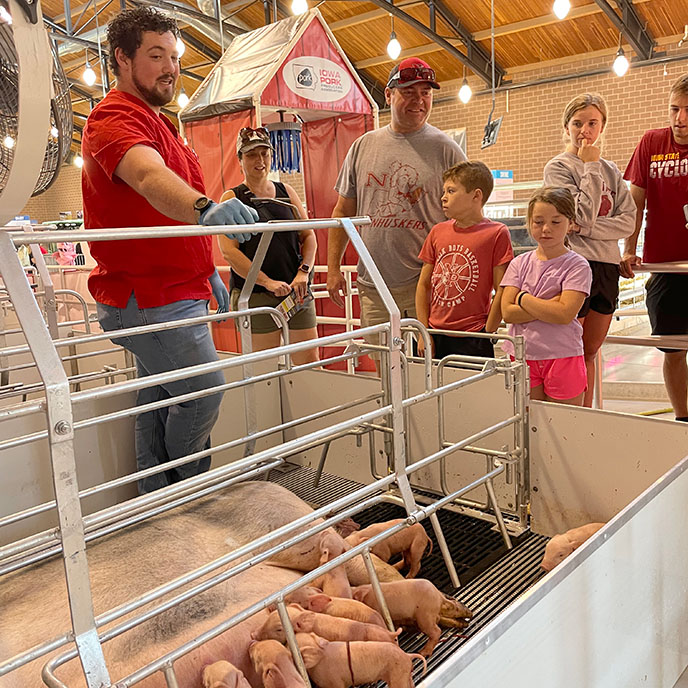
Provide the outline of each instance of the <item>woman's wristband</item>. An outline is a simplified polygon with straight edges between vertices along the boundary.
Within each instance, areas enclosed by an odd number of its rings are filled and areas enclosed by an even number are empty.
[[[523,297],[528,293],[525,291],[521,291],[518,295],[516,301],[516,305],[520,307],[522,307],[522,301]]]

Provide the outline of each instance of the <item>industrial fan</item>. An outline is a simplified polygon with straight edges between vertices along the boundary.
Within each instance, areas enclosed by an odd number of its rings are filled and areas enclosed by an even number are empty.
[[[13,218],[24,206],[29,197],[44,192],[55,179],[70,147],[73,126],[68,83],[59,61],[56,49],[49,42],[43,24],[39,4],[30,0],[0,0],[0,227]]]

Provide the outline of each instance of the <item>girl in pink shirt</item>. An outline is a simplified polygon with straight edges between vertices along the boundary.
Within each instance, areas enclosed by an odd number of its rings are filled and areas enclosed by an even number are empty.
[[[587,386],[585,361],[583,355],[583,328],[576,316],[590,291],[592,273],[588,261],[567,247],[567,234],[573,230],[576,216],[575,200],[569,190],[555,187],[544,187],[534,193],[530,200],[527,213],[527,221],[529,232],[538,245],[536,249],[515,258],[508,267],[502,281],[502,313],[512,336],[523,335],[525,339],[527,363],[530,369],[532,399],[580,405]],[[513,345],[507,341],[502,348],[510,355],[514,354]]]

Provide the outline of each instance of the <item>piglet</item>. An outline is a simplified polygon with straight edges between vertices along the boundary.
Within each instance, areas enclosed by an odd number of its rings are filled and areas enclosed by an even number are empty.
[[[429,542],[430,547],[429,554],[432,550],[432,542],[428,536],[422,524],[416,523],[391,536],[374,546],[371,551],[381,559],[387,563],[395,554],[402,553],[403,559],[395,564],[395,568],[400,569],[405,566],[409,569],[405,578],[414,578],[420,570],[420,563]],[[351,534],[344,539],[353,547],[391,527],[405,521],[405,519],[398,519],[375,524]]]
[[[442,594],[429,580],[419,579],[381,583],[381,589],[393,621],[402,625],[414,626],[428,636],[428,642],[419,652],[426,657],[430,656],[440,638],[441,630],[438,624],[441,620],[444,625],[465,629],[473,613],[456,600]],[[354,598],[381,612],[380,606],[371,585],[363,585],[353,589]]]
[[[276,640],[266,640],[262,641],[253,641],[249,646],[249,656],[256,672],[261,678],[264,688],[305,688],[305,683],[294,664],[290,651]]]
[[[202,673],[202,682],[204,688],[252,688],[242,672],[228,661],[221,660],[205,666]]]
[[[338,533],[341,537],[345,538],[352,533],[359,530],[361,526],[351,518],[345,518],[334,526],[334,528]]]
[[[323,613],[331,616],[340,617],[375,625],[386,629],[385,622],[379,613],[363,603],[352,599],[333,597],[326,595],[314,587],[307,586],[296,591],[285,598],[285,602],[298,604],[308,611]]]
[[[412,677],[413,659],[418,658],[422,660],[424,665],[424,673],[427,672],[427,663],[421,655],[404,653],[396,644],[373,642],[331,642],[319,637],[313,633],[297,633],[296,638],[310,677],[321,688],[343,688],[381,681],[386,681],[388,688],[415,688]]]
[[[322,589],[324,593],[332,596],[351,599],[351,589],[345,566],[341,565],[330,571],[317,579],[318,584]],[[320,554],[320,559],[319,564],[323,565],[350,549],[350,545],[340,536],[333,531],[325,530],[319,542]]]
[[[605,523],[591,523],[572,529],[563,534],[554,535],[546,545],[544,557],[540,566],[546,571],[550,571],[605,525]]]
[[[291,604],[286,608],[295,632],[313,632],[327,640],[338,641],[361,641],[394,642],[401,631],[391,632],[376,625],[304,610],[300,605]],[[286,635],[277,611],[271,613],[262,627],[253,634],[254,639],[261,640],[272,639],[282,642],[286,642]]]

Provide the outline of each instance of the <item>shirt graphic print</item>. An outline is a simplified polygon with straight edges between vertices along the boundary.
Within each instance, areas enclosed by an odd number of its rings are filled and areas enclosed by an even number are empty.
[[[471,249],[461,244],[451,244],[439,250],[431,279],[433,304],[443,308],[451,308],[464,302],[467,296],[476,290],[479,281],[480,273],[479,264],[477,258]]]
[[[406,222],[402,219],[405,214],[412,213],[415,207],[426,193],[425,189],[420,185],[420,176],[417,170],[411,165],[396,161],[391,164],[388,172],[381,174],[368,171],[366,186],[373,189],[369,212],[373,226],[390,226],[389,218],[398,218],[397,223],[391,226],[407,227]],[[426,223],[415,222],[422,226],[417,229],[425,229]]]

